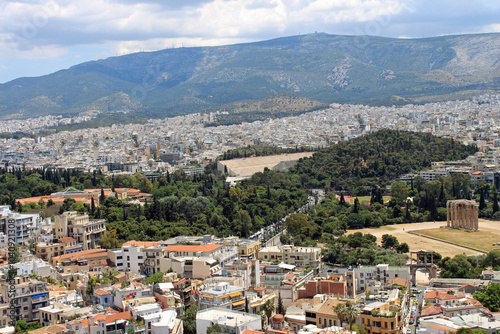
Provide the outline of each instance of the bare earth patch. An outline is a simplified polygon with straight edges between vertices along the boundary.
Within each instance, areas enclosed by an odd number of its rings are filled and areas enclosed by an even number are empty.
[[[377,237],[377,241],[380,245],[382,236],[387,233],[396,237],[400,243],[406,242],[410,246],[410,251],[427,250],[433,250],[439,253],[443,256],[448,256],[452,257],[459,254],[476,255],[481,255],[482,253],[471,250],[458,246],[453,245],[443,242],[409,234],[408,231],[412,231],[423,234],[421,230],[431,230],[440,229],[440,226],[446,226],[446,222],[423,222],[424,223],[390,225],[377,228],[368,228],[356,230],[349,230],[347,234],[358,232],[369,233]],[[500,242],[500,222],[481,220],[480,218],[479,223],[479,228],[480,232],[490,235],[499,235],[498,240],[493,242]],[[491,246],[492,242],[490,242],[482,241],[479,237],[475,244],[483,242],[485,246],[476,248],[487,250],[483,247]],[[462,232],[468,235],[474,236],[473,232]],[[468,243],[464,245],[471,246]],[[470,239],[474,239],[472,236]]]

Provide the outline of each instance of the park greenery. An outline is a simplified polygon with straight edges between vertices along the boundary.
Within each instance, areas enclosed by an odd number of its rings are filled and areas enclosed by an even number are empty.
[[[350,265],[388,263],[394,265],[404,265],[407,259],[408,245],[389,235],[383,236],[379,247],[375,236],[359,233],[346,234],[347,230],[403,223],[414,223],[429,220],[444,220],[446,216],[446,200],[462,198],[476,198],[480,203],[482,217],[500,218],[496,192],[491,185],[480,183],[474,187],[468,175],[457,173],[429,182],[417,176],[409,184],[396,180],[401,174],[413,172],[429,167],[432,161],[453,160],[462,159],[476,151],[476,147],[460,145],[451,139],[437,138],[427,134],[382,129],[372,134],[337,144],[317,152],[310,158],[303,159],[289,172],[264,170],[232,187],[225,180],[227,175],[218,171],[215,162],[207,166],[203,174],[188,175],[181,170],[162,174],[152,182],[141,174],[106,176],[99,172],[85,174],[76,170],[47,169],[43,170],[17,170],[12,173],[0,168],[0,202],[20,211],[45,208],[55,203],[30,203],[20,206],[15,199],[44,195],[71,187],[76,189],[101,188],[135,188],[153,195],[143,206],[112,196],[105,197],[102,191],[100,204],[84,204],[67,198],[59,207],[59,213],[70,210],[89,214],[91,218],[105,219],[107,230],[100,243],[103,248],[115,248],[127,240],[163,240],[180,235],[213,234],[219,236],[237,235],[244,238],[256,231],[289,215],[286,220],[288,234],[281,237],[283,242],[298,245],[315,245],[319,242],[325,243],[324,260],[329,263]],[[484,267],[489,260],[456,257],[440,259],[443,277],[478,277],[477,269],[465,269]],[[257,146],[241,148],[226,153],[219,159],[226,159],[283,153],[282,149]],[[292,213],[305,203],[312,187],[324,187],[327,196],[306,213]],[[345,199],[349,196],[369,196],[369,202],[360,202],[359,198]],[[296,148],[286,152],[302,151],[306,149]]]
[[[432,161],[447,161],[463,159],[477,151],[476,146],[466,146],[458,143],[451,139],[435,137],[428,133],[411,132],[383,129],[369,135],[355,138],[323,149],[315,153],[312,158],[304,159],[290,172],[307,176],[304,183],[308,186],[332,188],[337,191],[346,190],[352,195],[361,196],[369,194],[371,188],[384,186],[404,174],[430,167]]]

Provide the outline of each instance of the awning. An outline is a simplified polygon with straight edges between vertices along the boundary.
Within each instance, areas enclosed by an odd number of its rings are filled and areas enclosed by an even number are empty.
[[[240,292],[237,292],[233,293],[229,294],[229,295],[231,298],[242,295],[242,293]]]
[[[229,297],[229,295],[224,295],[222,296],[218,297],[221,299]]]
[[[214,298],[214,296],[208,295],[202,295],[202,297],[212,299]]]
[[[233,307],[241,305],[245,303],[245,300],[239,300],[241,301],[234,302],[232,303]]]

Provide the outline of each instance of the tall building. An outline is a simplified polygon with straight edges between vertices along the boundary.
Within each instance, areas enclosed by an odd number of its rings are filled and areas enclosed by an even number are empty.
[[[106,229],[104,219],[90,220],[87,214],[80,215],[75,211],[69,211],[63,213],[63,214],[55,217],[55,222],[54,229],[56,238],[73,237],[76,241],[77,244],[81,244],[83,250],[97,248],[98,244],[97,242],[101,239]]]
[[[10,238],[14,237],[15,243],[20,244],[24,243],[29,241],[29,238],[32,232],[37,226],[40,222],[40,216],[37,214],[26,214],[14,213],[10,210],[8,206],[0,206],[0,232],[3,233]]]
[[[28,322],[35,321],[40,321],[40,309],[48,305],[49,296],[46,282],[33,279],[28,276],[20,276],[14,278],[14,284],[15,294],[9,293],[9,291],[12,291],[11,282],[8,281],[1,283],[1,292],[5,303],[13,305],[16,309],[16,321],[23,320]]]

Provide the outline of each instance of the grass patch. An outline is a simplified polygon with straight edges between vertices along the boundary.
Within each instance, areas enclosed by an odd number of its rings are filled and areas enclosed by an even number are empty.
[[[424,235],[431,236],[442,240],[456,243],[462,245],[477,248],[488,252],[495,249],[499,249],[500,247],[491,245],[495,242],[500,242],[500,234],[492,231],[476,231],[441,228],[436,228],[432,229],[420,230],[413,231]]]
[[[370,196],[364,196],[362,197],[358,197],[360,204],[368,203],[369,205],[371,198]],[[389,196],[383,196],[383,200],[385,204],[387,202],[392,198]],[[354,204],[354,199],[352,201]]]

